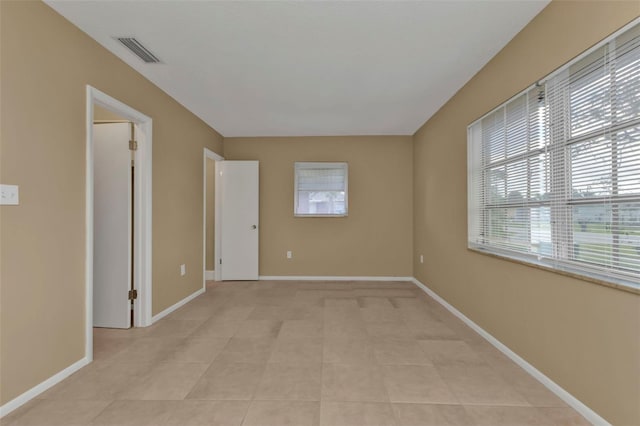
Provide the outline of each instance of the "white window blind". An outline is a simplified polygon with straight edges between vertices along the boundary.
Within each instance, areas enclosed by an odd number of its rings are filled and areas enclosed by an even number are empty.
[[[347,216],[348,207],[348,163],[299,162],[295,162],[295,182],[294,215],[299,216]]]
[[[565,66],[469,126],[468,133],[468,239],[469,247],[567,270],[636,287],[640,286],[640,25],[636,23]]]

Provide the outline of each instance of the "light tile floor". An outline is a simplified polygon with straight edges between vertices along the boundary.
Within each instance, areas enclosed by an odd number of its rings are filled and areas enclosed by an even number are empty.
[[[585,425],[587,421],[412,284],[367,282],[259,282],[207,283],[209,291],[150,327],[130,330],[95,329],[95,361],[1,421],[6,426],[134,425],[139,426],[234,426],[314,426],[523,425]]]

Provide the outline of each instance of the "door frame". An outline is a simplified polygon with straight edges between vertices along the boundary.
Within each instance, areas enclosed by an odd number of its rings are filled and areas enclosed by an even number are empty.
[[[208,148],[204,148],[203,167],[203,290],[206,290],[206,247],[207,201],[207,159],[213,159],[216,163],[219,161],[225,161],[223,157]],[[214,253],[219,253],[220,247],[220,229],[221,223],[219,219],[220,213],[220,204],[219,189],[220,183],[218,178],[217,169],[214,165],[214,226]],[[214,257],[214,280],[220,281],[220,266]]]
[[[137,133],[138,146],[134,155],[136,166],[134,185],[134,215],[133,219],[134,231],[133,264],[134,270],[133,285],[140,295],[134,302],[134,327],[146,327],[152,324],[152,211],[152,119],[127,105],[87,84],[86,89],[86,150],[85,205],[85,336],[85,356],[90,363],[93,359],[93,258],[94,228],[93,214],[94,206],[94,160],[93,137],[93,118],[94,104],[102,107],[134,123]]]

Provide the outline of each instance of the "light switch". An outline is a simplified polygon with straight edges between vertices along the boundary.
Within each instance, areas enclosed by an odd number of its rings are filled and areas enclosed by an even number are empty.
[[[0,205],[19,205],[19,189],[18,185],[10,185],[0,184]]]

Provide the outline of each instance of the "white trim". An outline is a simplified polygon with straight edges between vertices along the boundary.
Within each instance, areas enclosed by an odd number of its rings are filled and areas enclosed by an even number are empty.
[[[68,377],[83,367],[90,363],[89,359],[85,357],[76,362],[42,382],[0,407],[0,418],[7,415],[44,392]]]
[[[514,352],[485,330],[447,302],[432,290],[415,278],[411,281],[463,322],[514,362],[542,384],[566,403],[573,408],[590,422],[595,425],[609,425],[611,424],[552,380]]]
[[[206,292],[206,280],[219,280],[218,273],[219,268],[216,268],[212,271],[206,271],[206,219],[207,213],[206,209],[207,185],[207,159],[211,159],[215,161],[224,161],[223,157],[208,148],[204,148],[203,169],[203,288]],[[214,166],[214,187],[215,185],[214,197],[214,253],[220,253],[219,224],[219,202],[220,200],[218,195],[219,183],[217,177],[217,163],[215,168]],[[214,259],[214,264],[216,263],[216,259]]]
[[[152,323],[154,323],[186,304],[195,298],[199,296],[205,292],[205,288],[202,288],[193,293],[185,298],[164,310],[156,315],[152,317]]]
[[[86,89],[86,154],[85,163],[86,167],[85,186],[85,349],[85,359],[90,363],[93,359],[93,212],[94,191],[93,111],[94,105],[98,105],[134,123],[137,130],[138,148],[135,152],[136,170],[134,201],[135,205],[134,224],[135,231],[134,242],[134,257],[136,265],[134,280],[134,286],[142,296],[134,302],[135,316],[135,326],[144,327],[151,324],[152,294],[152,152],[152,119],[147,116],[87,84]]]
[[[93,204],[93,189],[94,185],[93,160],[93,111],[94,95],[91,87],[87,85],[86,98],[86,125],[85,182],[85,357],[90,363],[93,359],[93,331],[89,329],[93,327]]]
[[[214,260],[216,267],[214,267],[214,281],[222,281],[221,253],[222,249],[221,248],[222,220],[221,218],[222,214],[222,198],[221,193],[222,183],[222,179],[219,178],[221,171],[218,170],[219,166],[224,159],[223,157],[222,160],[216,161],[215,166],[215,190],[214,199],[215,197],[214,205],[215,212],[214,223],[215,230],[214,233],[214,250],[216,258]]]
[[[394,282],[398,281],[407,282],[405,281],[413,282],[414,278],[412,277],[379,276],[259,276],[259,280],[282,281],[356,281],[385,281]]]

